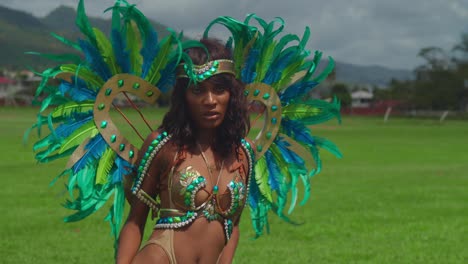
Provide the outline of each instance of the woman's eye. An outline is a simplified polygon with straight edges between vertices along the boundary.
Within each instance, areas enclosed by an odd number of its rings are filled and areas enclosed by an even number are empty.
[[[227,90],[223,87],[221,86],[216,87],[214,90],[216,93],[222,93]]]
[[[196,94],[200,94],[201,93],[201,89],[197,86],[195,86],[191,88],[192,92],[192,93]]]

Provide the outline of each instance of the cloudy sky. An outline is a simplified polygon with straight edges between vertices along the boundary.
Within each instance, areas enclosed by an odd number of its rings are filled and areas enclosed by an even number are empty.
[[[254,13],[267,20],[280,16],[286,21],[286,31],[302,35],[305,26],[312,28],[309,49],[320,50],[339,61],[363,65],[380,65],[393,68],[412,69],[423,62],[416,56],[421,47],[436,46],[449,50],[459,41],[462,32],[468,32],[468,0],[323,0],[319,1],[301,0],[172,0],[166,1],[148,0],[130,0],[147,16],[177,30],[183,30],[185,34],[194,37],[200,36],[208,22],[218,16],[225,15],[241,20],[249,13]],[[76,6],[79,0],[0,0],[0,5],[29,12],[37,16],[44,16],[59,5]],[[114,0],[103,0],[95,1],[87,0],[85,4],[88,14],[95,16],[103,16],[102,11],[113,4]],[[221,31],[218,37],[223,36]]]

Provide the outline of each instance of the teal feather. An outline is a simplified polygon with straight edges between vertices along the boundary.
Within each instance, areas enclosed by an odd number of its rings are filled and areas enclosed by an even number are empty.
[[[77,12],[76,24],[80,30],[88,39],[94,47],[98,47],[95,34],[91,26],[88,18],[85,12],[84,4],[84,0],[80,0],[78,5]]]
[[[81,49],[79,45],[78,44],[67,39],[54,33],[51,33],[51,34],[54,38],[58,40],[64,44],[78,51],[81,51]]]

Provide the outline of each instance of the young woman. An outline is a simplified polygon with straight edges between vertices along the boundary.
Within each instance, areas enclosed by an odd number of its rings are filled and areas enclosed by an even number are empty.
[[[248,181],[251,170],[252,154],[250,144],[244,139],[249,131],[249,124],[246,99],[243,94],[244,86],[235,76],[231,52],[221,43],[212,39],[202,39],[201,43],[207,48],[192,48],[186,51],[193,63],[193,68],[188,63],[180,65],[177,72],[177,78],[171,101],[171,106],[160,127],[147,138],[142,147],[139,159],[141,165],[129,216],[120,234],[117,263],[228,263],[232,261],[239,237],[239,219],[245,204],[248,191]],[[149,240],[140,248],[144,228],[150,208],[159,212],[159,219]]]

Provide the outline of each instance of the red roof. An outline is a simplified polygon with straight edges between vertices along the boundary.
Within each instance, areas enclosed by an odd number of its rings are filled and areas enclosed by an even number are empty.
[[[15,81],[7,78],[5,77],[1,77],[0,75],[0,84],[10,84],[15,83]]]

